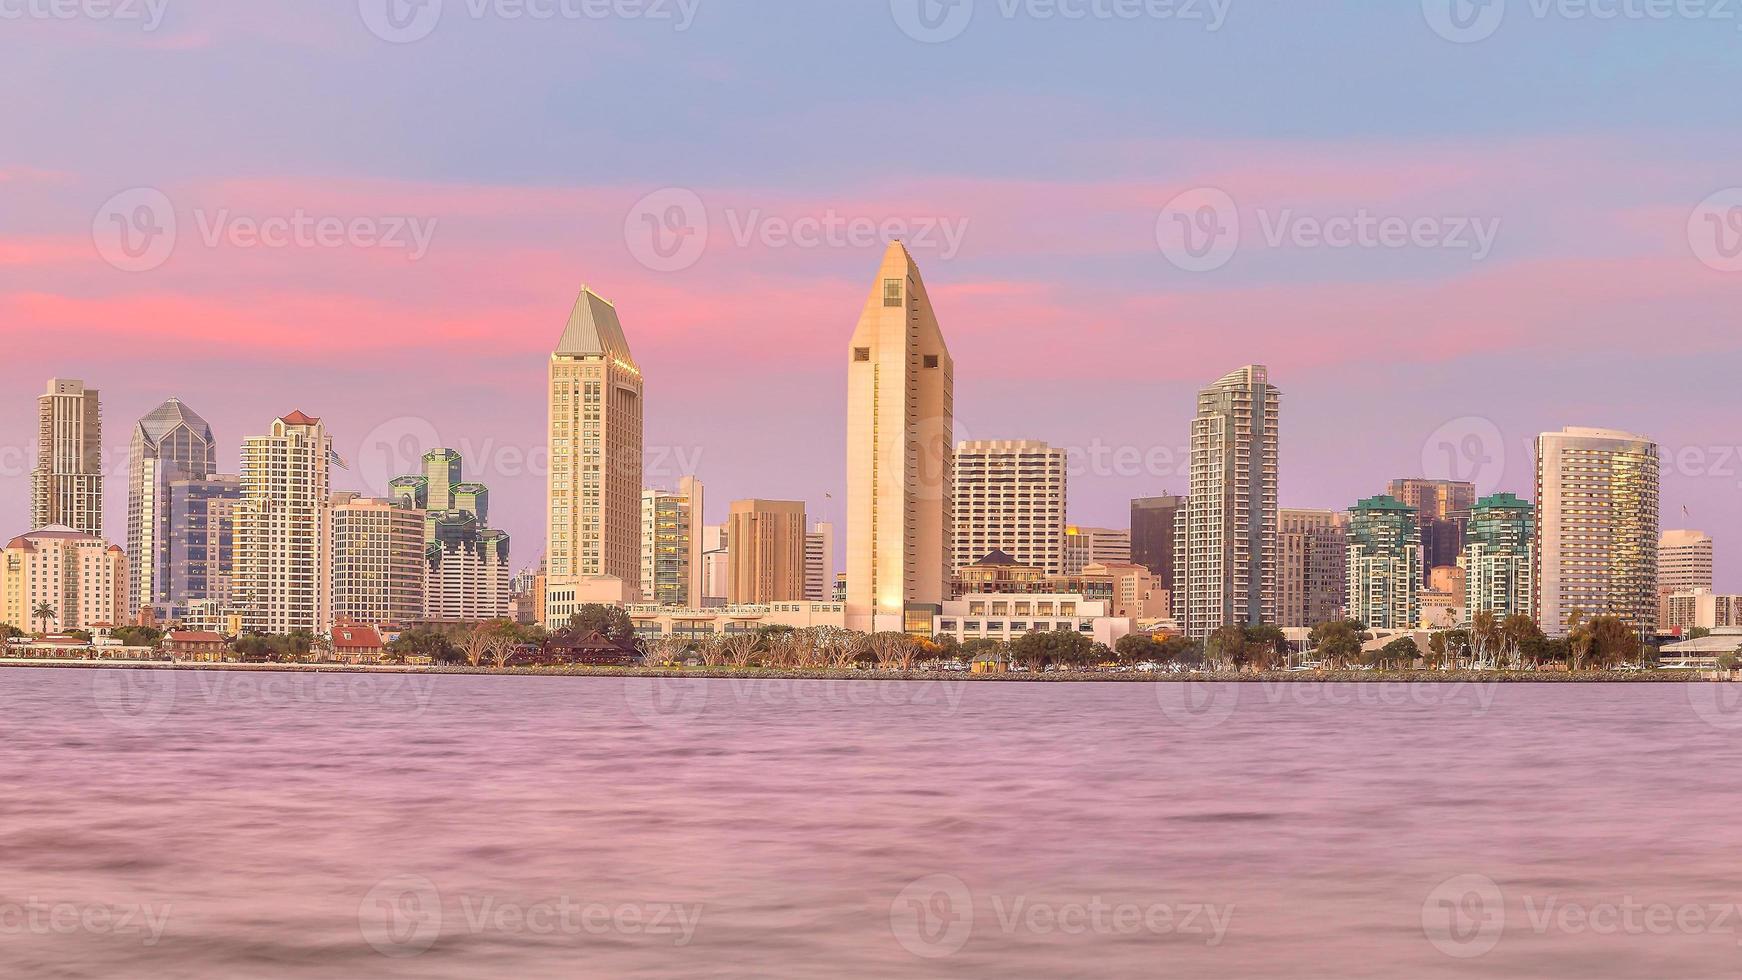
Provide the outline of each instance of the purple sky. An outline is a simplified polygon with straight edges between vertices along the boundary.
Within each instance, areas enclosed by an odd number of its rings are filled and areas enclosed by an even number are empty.
[[[1530,496],[1532,435],[1568,424],[1631,428],[1665,447],[1665,526],[1699,526],[1717,537],[1720,588],[1742,588],[1737,501],[1742,482],[1735,361],[1742,256],[1742,169],[1732,103],[1742,77],[1738,23],[1712,18],[1595,20],[1514,0],[1501,20],[1448,21],[1446,3],[1197,2],[1161,12],[1052,18],[1047,4],[989,1],[917,11],[918,0],[690,0],[582,17],[583,8],[461,0],[391,11],[406,0],[139,0],[137,20],[81,16],[0,18],[0,132],[0,515],[24,529],[36,396],[51,375],[80,377],[105,393],[111,537],[125,536],[125,448],[135,418],[174,394],[212,421],[233,471],[240,439],[295,408],[324,417],[352,468],[340,487],[378,491],[429,443],[465,450],[524,566],[541,553],[545,358],[583,281],[615,301],[648,380],[649,482],[671,485],[692,467],[708,485],[712,521],[738,496],[807,499],[816,518],[843,520],[844,350],[889,232],[907,238],[925,274],[957,364],[957,416],[963,438],[1043,438],[1077,451],[1072,520],[1124,526],[1129,497],[1184,489],[1182,451],[1195,388],[1246,362],[1266,362],[1283,393],[1283,504],[1344,508],[1397,477],[1458,475]]]

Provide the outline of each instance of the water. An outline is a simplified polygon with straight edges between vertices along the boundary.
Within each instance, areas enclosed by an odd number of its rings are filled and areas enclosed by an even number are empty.
[[[506,677],[409,677],[0,669],[0,976],[237,978],[715,976],[842,977],[1733,977],[1742,958],[1742,787],[1737,718],[1710,685],[1535,685],[1486,688],[738,682]]]

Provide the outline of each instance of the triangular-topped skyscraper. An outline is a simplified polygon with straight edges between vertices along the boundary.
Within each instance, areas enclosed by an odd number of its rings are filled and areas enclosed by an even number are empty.
[[[953,524],[953,363],[919,271],[907,248],[898,241],[889,246],[849,346],[847,442],[847,626],[864,631],[907,631],[909,613],[930,623],[931,608],[948,598]]]
[[[587,602],[632,602],[637,598],[641,566],[641,520],[643,429],[643,382],[613,304],[583,286],[551,358],[548,387],[550,468],[548,494],[545,608],[542,613],[546,626],[563,627],[574,610]]]

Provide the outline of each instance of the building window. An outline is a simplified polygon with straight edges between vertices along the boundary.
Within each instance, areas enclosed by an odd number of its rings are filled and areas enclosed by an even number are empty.
[[[899,307],[903,306],[902,297],[902,280],[896,279],[890,279],[884,281],[884,307]]]
[[[939,367],[939,355],[925,355],[923,360],[924,362],[924,368],[931,369],[935,369]]]
[[[871,352],[869,347],[859,347],[854,349],[854,362],[869,362],[871,358]]]

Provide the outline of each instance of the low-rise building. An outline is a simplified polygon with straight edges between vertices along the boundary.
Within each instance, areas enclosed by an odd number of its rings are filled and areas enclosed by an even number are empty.
[[[229,641],[224,636],[214,632],[191,630],[174,630],[164,635],[161,651],[177,661],[194,662],[222,662],[230,651]]]
[[[1742,596],[1714,594],[1710,589],[1699,588],[1672,592],[1664,597],[1663,607],[1667,617],[1663,625],[1666,630],[1677,635],[1686,635],[1690,630],[1698,628],[1713,630],[1730,627],[1742,627]]]
[[[723,635],[755,632],[765,626],[788,627],[795,629],[826,628],[845,629],[845,604],[838,602],[815,602],[804,600],[703,608],[684,608],[647,604],[632,604],[625,607],[639,638],[672,637],[689,640],[703,640]]]
[[[386,647],[379,634],[373,627],[351,623],[340,623],[334,627],[331,636],[333,658],[338,662],[350,664],[371,664],[381,662]]]
[[[62,633],[76,629],[90,630],[94,625],[126,622],[128,566],[122,549],[110,545],[101,538],[64,526],[52,525],[16,537],[0,549],[0,623],[9,624],[25,632]]]
[[[1111,646],[1134,629],[1131,618],[1111,616],[1109,602],[1087,599],[1077,594],[1039,594],[975,593],[943,604],[934,624],[934,636],[951,636],[962,642],[977,639],[1013,640],[1031,632],[1071,631],[1080,633],[1097,642]]]

